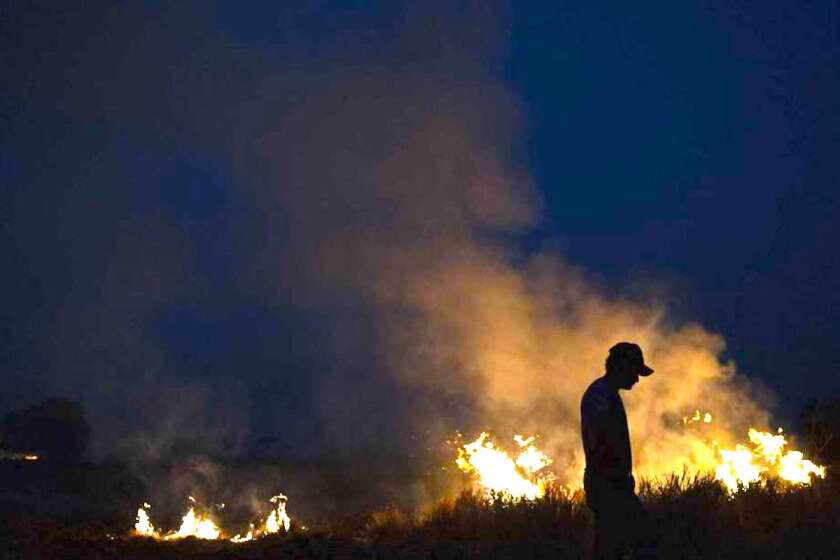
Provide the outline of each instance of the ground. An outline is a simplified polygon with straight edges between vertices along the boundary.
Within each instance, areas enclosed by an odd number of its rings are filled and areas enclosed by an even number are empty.
[[[0,504],[0,557],[12,559],[127,559],[344,558],[585,558],[591,538],[591,517],[579,494],[552,487],[544,498],[533,501],[491,499],[468,492],[413,512],[392,505],[322,521],[311,519],[295,521],[289,534],[242,544],[187,539],[176,542],[163,542],[131,535],[130,498],[104,507],[95,495],[85,496],[52,487],[16,490],[6,485]],[[661,558],[840,558],[840,485],[830,476],[807,488],[794,487],[773,481],[729,495],[721,485],[708,477],[677,477],[640,487]],[[133,486],[111,471],[112,481],[101,470],[94,476],[76,474],[69,479],[94,481],[104,496]]]

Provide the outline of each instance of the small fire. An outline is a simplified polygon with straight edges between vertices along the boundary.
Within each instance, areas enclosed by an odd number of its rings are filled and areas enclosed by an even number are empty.
[[[270,501],[274,506],[272,510],[263,523],[262,527],[255,528],[254,524],[250,524],[249,531],[243,536],[238,534],[230,539],[233,542],[246,542],[262,536],[278,533],[282,527],[285,533],[289,531],[291,524],[291,519],[286,510],[287,497],[281,493],[272,497]]]
[[[196,514],[194,505],[192,505],[182,519],[181,525],[176,532],[164,536],[164,540],[172,540],[184,538],[191,536],[201,539],[212,540],[218,539],[222,532],[210,518]],[[195,504],[195,499],[190,495],[189,500]]]
[[[155,528],[150,519],[149,511],[151,507],[149,503],[144,503],[142,507],[138,509],[135,527],[135,532],[139,535],[166,540],[173,540],[185,538],[191,536],[201,539],[215,540],[221,537],[222,532],[210,518],[202,515],[196,514],[194,505],[192,505],[183,517],[179,530],[163,534]],[[188,500],[195,504],[195,500],[191,495]]]
[[[459,447],[456,464],[463,472],[474,474],[477,483],[484,489],[488,496],[495,494],[504,494],[516,498],[534,499],[544,496],[546,485],[554,476],[544,470],[553,461],[533,445],[534,437],[525,438],[519,435],[513,437],[520,450],[515,458],[489,440],[489,434],[483,431],[477,439]]]
[[[138,509],[135,527],[135,534],[162,540],[176,540],[192,536],[196,538],[210,540],[227,539],[222,531],[210,517],[196,513],[195,508],[195,499],[190,495],[192,504],[187,512],[183,517],[179,529],[165,534],[155,528],[151,521],[149,513],[151,506],[146,502]],[[244,536],[239,534],[229,538],[231,542],[239,543],[279,532],[281,528],[285,531],[289,531],[291,524],[291,519],[286,510],[287,497],[281,493],[270,499],[273,509],[262,523],[257,526],[252,522],[249,526],[249,530]]]
[[[682,422],[684,425],[702,422],[707,424],[712,422],[712,415],[708,412],[701,415],[700,411],[696,410],[692,416],[685,416],[682,418]]]
[[[138,509],[135,527],[135,532],[140,535],[145,536],[154,537],[158,534],[151,522],[148,511],[152,506],[148,503],[144,502],[143,506]]]
[[[0,450],[0,459],[20,461],[35,461],[39,460],[39,455],[32,453],[11,452],[4,450]]]
[[[796,485],[810,485],[814,476],[824,478],[826,474],[826,467],[818,465],[805,458],[801,452],[794,450],[784,451],[788,443],[781,428],[775,433],[761,431],[754,428],[748,428],[748,443],[736,443],[734,448],[723,447],[715,440],[708,440],[695,436],[694,444],[701,452],[694,455],[695,464],[691,465],[698,471],[712,471],[716,479],[723,483],[730,493],[735,493],[739,487],[746,487],[767,478],[777,478]],[[698,423],[709,424],[712,420],[711,414],[696,410],[692,416],[682,417],[682,425],[689,425]]]
[[[780,427],[777,434],[762,432],[750,427],[748,434],[753,449],[749,449],[746,445],[738,444],[734,450],[718,449],[722,462],[715,468],[715,477],[723,483],[731,493],[736,492],[739,485],[748,486],[759,481],[762,475],[775,476],[792,484],[807,485],[812,482],[812,475],[824,479],[827,467],[818,465],[805,458],[802,452],[794,450],[784,452],[784,447],[788,444]]]

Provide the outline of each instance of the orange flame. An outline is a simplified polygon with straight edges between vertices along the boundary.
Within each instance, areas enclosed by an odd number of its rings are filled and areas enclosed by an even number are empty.
[[[752,450],[745,445],[739,443],[734,450],[719,449],[721,460],[715,471],[716,478],[722,482],[732,494],[736,492],[739,486],[748,486],[757,482],[764,476],[773,476],[797,485],[810,485],[813,477],[825,478],[827,467],[818,465],[805,458],[802,452],[794,450],[784,452],[784,447],[788,444],[780,427],[777,434],[762,432],[750,427],[748,434],[749,439],[753,446]]]
[[[196,513],[194,505],[192,505],[183,517],[179,529],[165,534],[154,527],[149,514],[150,504],[145,503],[138,509],[134,531],[137,535],[149,537],[161,540],[177,540],[192,536],[201,539],[213,540],[226,539],[236,543],[246,542],[261,537],[277,533],[281,530],[288,532],[291,525],[291,519],[286,510],[287,499],[285,495],[279,494],[270,499],[273,506],[272,510],[263,522],[257,527],[251,522],[248,532],[244,536],[239,534],[229,538],[225,536],[223,532],[210,517]],[[195,499],[190,495],[190,501],[195,505]]]
[[[533,445],[534,437],[527,438],[517,435],[513,438],[521,450],[513,457],[490,441],[488,433],[482,432],[475,441],[459,446],[456,464],[464,472],[473,474],[478,485],[483,488],[487,495],[502,494],[515,498],[535,499],[544,495],[547,482],[554,477],[544,469],[553,461]]]
[[[683,461],[675,460],[661,463],[657,470],[642,473],[642,475],[655,477],[671,474],[672,470],[680,465],[692,472],[713,474],[732,495],[741,488],[775,477],[797,487],[810,485],[815,478],[825,478],[827,469],[804,457],[803,452],[785,449],[788,443],[780,427],[776,434],[749,428],[748,442],[736,443],[734,447],[722,446],[715,440],[704,439],[696,430],[685,435],[691,444]],[[489,497],[500,493],[516,498],[535,499],[544,495],[547,482],[556,478],[547,468],[553,461],[533,445],[534,438],[514,437],[520,451],[509,453],[495,444],[485,431],[477,439],[458,448],[457,466],[464,472],[472,474],[476,483]],[[696,410],[693,415],[682,417],[682,425],[699,424],[698,429],[706,430],[712,419],[711,413]],[[580,485],[580,477],[574,477],[567,468],[566,476],[574,486]]]

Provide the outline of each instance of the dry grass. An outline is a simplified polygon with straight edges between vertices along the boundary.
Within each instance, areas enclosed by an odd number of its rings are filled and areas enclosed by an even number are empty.
[[[580,495],[552,487],[544,498],[532,501],[489,498],[469,492],[441,501],[423,512],[404,511],[392,505],[364,516],[349,516],[345,520],[307,530],[297,529],[291,535],[240,545],[189,540],[163,544],[149,539],[114,537],[113,528],[93,526],[71,527],[57,523],[27,521],[28,525],[7,526],[0,552],[11,558],[134,558],[138,559],[231,558],[584,558],[588,553],[591,519]],[[775,482],[745,489],[731,498],[718,483],[707,477],[691,477],[683,475],[640,485],[640,494],[648,510],[661,558],[840,558],[840,485],[831,478],[807,488],[795,488]]]
[[[747,488],[732,496],[713,478],[682,475],[640,484],[640,493],[650,517],[650,526],[661,558],[840,558],[840,487],[833,481],[819,481],[812,487],[798,488],[772,480],[764,484]],[[393,542],[411,539],[427,543],[442,542],[510,544],[517,543],[526,551],[554,552],[559,557],[577,558],[587,556],[591,534],[591,517],[580,496],[554,487],[541,499],[534,501],[489,499],[467,492],[453,500],[443,500],[423,514],[408,515],[391,508],[371,515],[366,530],[374,542]]]

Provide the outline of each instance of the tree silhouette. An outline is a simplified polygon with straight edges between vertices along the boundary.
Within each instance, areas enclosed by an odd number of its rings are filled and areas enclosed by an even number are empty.
[[[810,452],[821,461],[831,463],[840,463],[840,396],[827,399],[812,399],[804,407],[800,415],[800,421],[803,434],[807,439]]]
[[[90,432],[90,428],[85,418],[83,408],[79,402],[62,398],[51,398],[41,403],[6,415],[3,425],[3,445],[13,451],[35,453],[45,460],[59,462],[76,462],[80,460],[88,444]]]

